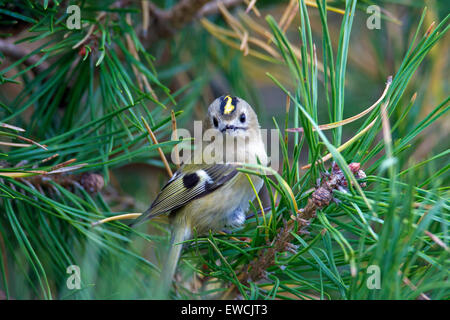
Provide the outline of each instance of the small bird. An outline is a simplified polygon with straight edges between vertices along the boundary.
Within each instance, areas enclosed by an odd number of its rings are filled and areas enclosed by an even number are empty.
[[[226,95],[215,99],[208,108],[208,112],[203,124],[209,134],[215,137],[214,141],[207,145],[200,143],[201,153],[197,153],[192,162],[183,164],[162,189],[150,207],[136,221],[133,226],[160,215],[168,213],[172,228],[171,247],[162,271],[159,298],[164,298],[168,293],[176,268],[182,247],[180,243],[190,238],[194,229],[200,234],[240,226],[246,221],[246,211],[256,195],[246,175],[238,171],[239,163],[267,165],[268,160],[256,113],[246,101],[238,97]],[[258,193],[264,182],[259,176],[250,175],[253,186]]]

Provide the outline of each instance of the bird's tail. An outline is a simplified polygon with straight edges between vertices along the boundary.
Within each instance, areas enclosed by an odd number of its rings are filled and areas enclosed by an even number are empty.
[[[135,219],[132,223],[131,223],[127,225],[131,228],[135,227],[139,225],[145,221],[152,218],[153,216],[151,215],[153,207],[149,207],[146,211],[142,213],[139,217]]]
[[[169,252],[167,257],[163,268],[161,271],[161,277],[155,292],[155,299],[166,299],[169,293],[172,283],[173,277],[175,273],[178,262],[183,244],[179,244],[186,239],[187,234],[189,231],[186,226],[179,224],[175,224],[173,228],[170,246]]]

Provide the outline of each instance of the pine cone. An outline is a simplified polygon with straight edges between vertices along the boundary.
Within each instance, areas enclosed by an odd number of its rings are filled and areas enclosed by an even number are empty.
[[[85,173],[81,176],[80,181],[80,183],[83,187],[85,189],[90,193],[96,193],[100,191],[104,186],[104,180],[102,176],[98,174],[94,173]]]

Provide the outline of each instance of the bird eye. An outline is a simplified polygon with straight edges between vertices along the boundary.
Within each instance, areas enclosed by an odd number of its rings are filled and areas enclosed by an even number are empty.
[[[218,127],[218,121],[216,117],[213,117],[213,123],[216,128]]]
[[[246,117],[244,113],[243,112],[240,116],[240,118],[239,118],[241,123],[244,123],[246,121]]]

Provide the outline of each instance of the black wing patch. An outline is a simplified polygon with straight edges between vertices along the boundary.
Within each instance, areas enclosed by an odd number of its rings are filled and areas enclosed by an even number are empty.
[[[146,220],[160,215],[166,213],[171,212],[185,205],[189,202],[195,199],[206,195],[220,187],[225,183],[235,177],[238,172],[235,165],[225,164],[213,164],[211,165],[191,165],[177,171],[172,178],[162,189],[149,209],[142,214],[132,225],[136,225]]]
[[[188,189],[192,188],[200,181],[200,177],[195,172],[193,173],[187,174],[183,176],[183,185]]]

